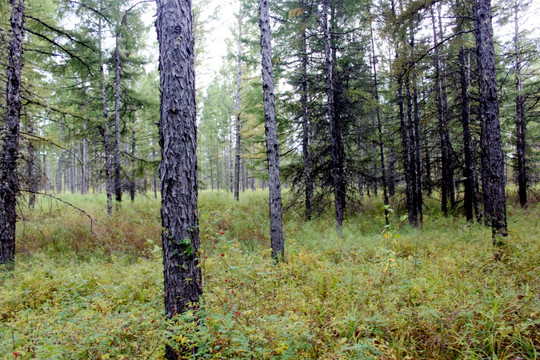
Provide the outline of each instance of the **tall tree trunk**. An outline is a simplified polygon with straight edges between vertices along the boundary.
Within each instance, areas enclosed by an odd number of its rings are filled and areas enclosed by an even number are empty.
[[[242,68],[241,64],[242,48],[241,44],[242,36],[242,16],[238,20],[239,28],[237,50],[237,66],[236,99],[235,105],[236,115],[235,133],[236,137],[235,142],[235,166],[234,173],[235,171],[234,184],[234,197],[237,202],[239,199],[240,177],[240,164],[241,166],[240,157],[241,137],[240,130],[241,126],[240,111],[240,94],[242,78]]]
[[[64,153],[63,149],[59,149],[58,163],[57,170],[57,193],[61,193],[63,189],[63,167]],[[61,144],[63,141],[63,126],[61,121],[59,121],[58,124],[59,140]]]
[[[108,215],[112,215],[112,183],[111,172],[112,168],[111,161],[111,152],[109,138],[109,129],[108,110],[105,87],[105,79],[104,66],[102,58],[102,29],[101,18],[99,21],[99,29],[98,33],[99,39],[100,76],[101,94],[102,102],[102,114],[104,122],[103,125],[103,133],[105,156],[105,170],[106,186],[107,208]]]
[[[130,191],[130,198],[131,202],[134,202],[135,198],[136,188],[135,182],[136,178],[135,157],[136,141],[134,125],[135,127],[135,119],[134,117],[132,121],[131,152],[131,168]],[[146,193],[146,188],[145,191]]]
[[[482,131],[482,149],[485,159],[485,167],[483,173],[486,188],[484,192],[487,196],[484,200],[486,213],[492,228],[493,243],[497,246],[503,244],[502,238],[507,236],[506,199],[505,194],[504,161],[499,120],[499,105],[498,101],[494,51],[491,6],[490,0],[476,0],[473,7],[473,15],[475,27],[476,46],[479,80],[479,104],[483,122]]]
[[[518,192],[520,204],[524,208],[527,204],[527,181],[526,158],[526,130],[525,111],[521,70],[522,62],[521,55],[520,38],[518,22],[518,1],[514,0],[514,23],[515,27],[514,40],[514,47],[516,56],[515,65],[516,91],[517,93],[515,101],[516,105],[516,144],[518,179]]]
[[[199,265],[199,224],[197,212],[197,154],[195,86],[193,26],[191,4],[191,0],[158,0],[156,26],[158,38],[161,98],[160,135],[161,155],[160,172],[162,199],[161,213],[162,219],[162,240],[163,246],[165,314],[167,318],[171,318],[177,313],[182,313],[190,307],[197,307],[202,291],[201,269]],[[172,347],[166,345],[166,359],[178,359],[178,355]]]
[[[268,0],[259,0],[259,19],[261,50],[262,80],[263,82],[263,96],[265,119],[265,132],[267,152],[267,157],[269,178],[270,216],[272,257],[275,259],[284,259],[284,243],[282,217],[281,188],[279,160],[279,145],[275,110],[274,85],[272,58],[272,52],[270,22],[270,18]]]
[[[152,184],[153,188],[154,198],[157,198],[157,179],[155,175],[153,175],[152,178]],[[156,154],[153,141],[152,142],[152,160],[155,160],[156,158]]]
[[[475,203],[477,204],[477,196],[475,184],[474,157],[471,141],[470,120],[470,110],[468,90],[470,81],[470,77],[469,73],[470,63],[466,63],[464,46],[462,44],[459,55],[461,84],[462,121],[463,125],[464,158],[464,175],[465,179],[464,184],[464,189],[465,193],[464,198],[464,208],[467,221],[471,221],[474,219],[473,210]]]
[[[213,157],[213,137],[211,133],[210,135],[209,144],[210,148],[209,150],[210,170],[210,174],[211,190],[214,191],[214,173],[213,168],[214,170]]]
[[[331,57],[331,53],[330,34],[328,26],[328,0],[322,1],[322,23],[324,35],[325,49],[326,82],[327,100],[327,116],[330,127],[332,156],[332,170],[334,190],[334,195],[336,227],[339,233],[341,231],[343,223],[345,204],[345,195],[342,190],[344,185],[343,166],[342,158],[340,156],[340,144],[342,148],[342,143],[339,125],[336,120],[334,105],[334,92],[333,69],[333,65]]]
[[[77,183],[75,154],[75,151],[73,143],[71,143],[70,148],[71,165],[70,172],[70,190],[73,195],[76,191],[76,183]]]
[[[4,145],[2,150],[0,168],[0,267],[4,266],[11,271],[14,267],[16,224],[17,219],[16,208],[16,203],[19,192],[19,181],[17,175],[17,161],[19,153],[21,99],[20,91],[21,87],[22,57],[22,47],[24,23],[24,7],[23,0],[11,0],[12,11],[11,22],[11,37],[8,57],[9,63],[6,74],[7,79],[6,102],[6,119],[4,125]]]
[[[81,168],[82,169],[81,176],[81,194],[85,195],[88,191],[88,182],[87,159],[87,143],[86,136],[87,135],[83,135],[81,146],[81,163],[82,161]],[[83,130],[84,134],[86,134],[87,125],[86,120],[83,124]]]
[[[120,149],[121,145],[120,126],[120,88],[121,84],[120,82],[121,62],[119,50],[120,42],[120,34],[116,34],[115,41],[115,117],[115,137],[114,166],[114,185],[115,199],[118,205],[122,200],[121,168],[121,154]]]
[[[386,167],[385,162],[382,124],[380,112],[380,104],[379,99],[378,84],[377,71],[375,50],[373,30],[373,26],[370,21],[371,45],[371,54],[374,86],[373,93],[376,103],[377,130],[378,132],[378,141],[380,157],[382,176],[383,193],[385,209],[384,209],[386,225],[389,225],[389,200],[387,188]]]
[[[308,100],[308,92],[307,69],[308,60],[307,49],[307,35],[305,27],[302,33],[302,56],[301,60],[302,62],[301,68],[302,74],[301,92],[302,114],[302,144],[303,156],[305,195],[305,213],[306,221],[310,221],[312,217],[313,181],[311,166],[309,123]]]
[[[35,201],[37,189],[37,181],[35,171],[35,159],[36,159],[34,146],[33,139],[30,138],[28,141],[28,174],[29,200],[29,207],[33,208],[35,204]],[[31,137],[34,133],[33,120],[28,113],[28,132]]]

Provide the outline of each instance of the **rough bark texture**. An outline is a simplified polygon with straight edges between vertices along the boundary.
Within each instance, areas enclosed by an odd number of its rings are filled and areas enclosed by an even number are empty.
[[[271,241],[272,251],[272,257],[276,259],[284,258],[284,243],[282,217],[281,190],[279,159],[279,147],[276,118],[275,110],[274,87],[272,60],[272,54],[270,20],[268,0],[259,0],[259,19],[261,50],[263,96],[265,119],[265,132],[266,140],[269,177]]]
[[[161,183],[162,203],[161,209],[164,275],[164,292],[166,317],[171,318],[177,313],[181,313],[189,308],[196,307],[202,292],[201,270],[198,259],[200,246],[197,209],[197,181],[195,81],[193,24],[190,0],[158,0],[156,27],[158,36],[161,98],[159,131],[160,135],[161,159],[159,170]],[[179,357],[171,347],[166,346],[166,359],[176,359]]]
[[[105,87],[105,80],[104,67],[102,57],[102,51],[101,46],[102,42],[101,33],[102,31],[101,18],[99,24],[99,39],[100,73],[102,108],[102,114],[104,122],[103,125],[103,134],[105,155],[105,168],[106,186],[107,208],[108,215],[112,215],[112,183],[111,172],[112,168],[111,161],[111,152],[109,138],[109,129],[108,110]]]
[[[464,208],[467,221],[472,221],[474,218],[473,209],[477,200],[477,196],[475,186],[474,155],[471,142],[470,119],[470,108],[468,90],[470,81],[469,68],[469,64],[465,58],[465,49],[462,45],[459,55],[460,68],[461,86],[461,97],[463,133],[464,155],[464,193]]]
[[[28,200],[29,207],[33,208],[35,204],[35,201],[37,189],[37,180],[35,172],[35,160],[36,160],[34,143],[31,138],[28,141],[28,175],[27,173],[28,179],[29,201]],[[32,123],[33,119],[28,115],[28,134],[33,136],[34,132],[33,124]]]
[[[16,202],[19,191],[19,181],[17,175],[17,161],[19,153],[21,98],[20,93],[21,86],[23,26],[24,7],[23,0],[12,0],[11,35],[8,58],[9,63],[6,75],[7,79],[6,116],[4,127],[5,134],[0,166],[0,267],[4,266],[8,269],[13,269],[14,264],[16,225],[17,216],[16,211]]]
[[[387,186],[386,167],[385,162],[382,124],[380,112],[380,108],[378,86],[378,82],[376,60],[374,40],[373,31],[373,26],[370,22],[371,42],[371,54],[373,74],[374,88],[373,92],[376,103],[376,108],[377,126],[381,167],[382,174],[382,178],[383,194],[385,209],[384,209],[386,225],[389,225],[389,200]]]
[[[336,226],[339,233],[343,224],[345,201],[345,195],[343,190],[344,186],[343,160],[340,154],[343,146],[338,122],[335,115],[334,102],[334,94],[333,65],[331,55],[330,32],[328,28],[328,0],[322,1],[322,13],[321,13],[325,47],[326,88],[327,92],[327,116],[330,128],[331,140],[332,162],[332,170],[334,189],[334,197]]]
[[[302,114],[302,138],[303,160],[304,169],[305,197],[305,213],[306,221],[310,221],[312,218],[312,203],[314,187],[311,168],[310,147],[309,124],[308,99],[308,92],[307,69],[308,60],[307,49],[307,35],[305,27],[302,33],[302,64],[301,68],[302,74],[301,92]]]
[[[522,65],[519,28],[518,23],[518,5],[517,0],[514,1],[514,23],[515,27],[514,40],[514,45],[516,57],[515,66],[516,91],[517,93],[515,101],[516,105],[516,143],[518,192],[520,204],[524,208],[527,204],[527,181],[526,158],[526,131],[525,108],[525,102],[523,94],[523,87],[521,69]]]
[[[234,180],[234,196],[235,200],[239,201],[240,173],[240,157],[241,137],[240,130],[241,126],[240,113],[240,92],[242,77],[242,68],[241,64],[242,48],[241,44],[242,32],[242,18],[239,18],[239,27],[237,51],[237,72],[236,95],[236,102],[235,104],[236,116],[235,133],[236,131],[235,146],[235,166],[234,171],[235,175]]]
[[[120,148],[121,144],[120,127],[120,82],[121,62],[119,50],[120,36],[121,35],[117,34],[115,44],[115,117],[115,137],[114,166],[114,185],[115,199],[117,203],[120,203],[122,199],[121,168],[121,159]]]
[[[507,236],[506,202],[505,193],[504,157],[500,132],[499,115],[499,105],[498,101],[494,51],[491,6],[490,0],[476,0],[473,7],[473,12],[475,31],[479,81],[479,104],[483,122],[481,138],[482,150],[485,162],[483,171],[484,193],[488,196],[484,200],[486,216],[491,224],[494,244],[498,245],[502,243],[501,237]]]

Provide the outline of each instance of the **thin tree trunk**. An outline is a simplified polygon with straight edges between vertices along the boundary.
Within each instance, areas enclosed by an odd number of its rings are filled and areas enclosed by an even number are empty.
[[[16,208],[16,203],[19,192],[19,180],[17,176],[17,161],[19,153],[21,99],[20,91],[21,87],[22,57],[22,47],[24,23],[24,5],[23,0],[11,0],[12,12],[11,21],[11,37],[8,58],[9,63],[6,74],[7,79],[6,118],[4,125],[4,145],[2,150],[0,168],[0,267],[4,266],[9,270],[14,269],[16,224],[17,219]]]
[[[524,208],[527,204],[527,180],[526,157],[526,128],[525,111],[522,78],[521,70],[522,62],[521,55],[520,38],[518,22],[518,1],[514,0],[514,23],[515,27],[514,40],[514,45],[516,57],[515,67],[516,89],[517,94],[515,99],[516,107],[516,144],[518,179],[518,192],[520,204]]]
[[[305,201],[305,213],[306,221],[310,221],[312,217],[313,179],[312,176],[310,154],[309,118],[308,107],[308,92],[307,69],[308,58],[307,53],[307,38],[306,29],[304,28],[302,35],[302,63],[301,67],[302,75],[301,93],[302,113],[302,138],[303,160],[304,169]]]
[[[340,130],[335,117],[334,98],[333,64],[331,58],[331,51],[330,36],[328,26],[328,0],[322,1],[322,22],[324,35],[325,49],[326,82],[327,98],[327,116],[330,127],[332,155],[332,170],[334,190],[334,195],[336,227],[339,233],[341,231],[343,223],[345,203],[345,195],[342,190],[344,184],[342,160],[340,162],[340,144],[342,146]]]
[[[63,163],[64,153],[63,149],[60,149],[59,152],[58,162],[57,175],[57,193],[61,193],[63,189]],[[63,126],[61,121],[58,122],[59,140],[61,144],[63,141]]]
[[[476,0],[473,7],[473,15],[475,27],[476,46],[479,80],[479,103],[482,116],[482,151],[485,161],[483,175],[485,187],[484,192],[487,196],[484,200],[486,215],[491,226],[494,246],[498,246],[504,243],[503,237],[508,236],[507,227],[504,168],[504,157],[501,138],[499,119],[499,105],[498,101],[494,51],[491,6],[490,0]]]
[[[75,152],[73,143],[71,143],[70,148],[70,152],[71,166],[69,174],[70,174],[70,191],[73,195],[76,191],[76,169]]]
[[[152,184],[153,188],[154,198],[157,198],[157,180],[155,175],[153,175],[152,178]],[[152,145],[152,160],[155,160],[156,158],[156,154],[153,142]]]
[[[209,142],[210,150],[209,148],[210,172],[210,176],[211,186],[211,190],[214,191],[214,173],[213,168],[214,170],[213,157],[213,137],[211,133],[210,136]]]
[[[271,229],[270,233],[272,252],[273,259],[284,259],[284,243],[282,217],[281,188],[279,160],[279,145],[275,110],[274,87],[274,83],[272,61],[272,51],[269,7],[268,0],[259,0],[259,19],[261,50],[262,78],[263,84],[263,96],[265,119],[265,129],[267,152],[267,157],[269,178],[270,222]]]
[[[81,167],[82,171],[81,176],[81,194],[85,195],[88,191],[88,182],[87,159],[87,146],[86,135],[83,135],[81,146],[81,163],[82,161]],[[86,120],[83,124],[83,132],[86,134],[87,125]]]
[[[136,177],[135,158],[136,140],[134,126],[135,119],[133,118],[132,122],[131,151],[131,168],[130,193],[130,198],[131,202],[134,202],[135,198],[136,189],[135,180]]]
[[[121,62],[119,50],[120,34],[117,34],[115,40],[115,116],[115,137],[114,166],[114,183],[115,199],[118,205],[122,200],[121,168],[121,156],[120,149],[121,145],[120,126],[120,88],[121,84],[120,82]]]
[[[35,201],[37,189],[37,181],[35,171],[35,150],[33,142],[31,138],[28,141],[28,175],[29,197],[29,207],[33,208],[35,204]],[[28,132],[30,136],[34,134],[33,121],[32,117],[28,113]]]
[[[375,49],[373,31],[373,26],[370,21],[371,43],[371,54],[373,74],[374,86],[374,95],[376,103],[376,109],[377,125],[380,157],[382,177],[383,193],[385,209],[384,209],[386,225],[389,225],[389,200],[387,188],[386,169],[384,152],[383,133],[382,123],[380,113],[380,108],[378,87],[378,83],[376,61]]]
[[[236,99],[235,107],[236,113],[235,136],[236,134],[235,155],[235,163],[234,192],[234,197],[237,202],[239,199],[240,175],[240,157],[241,137],[240,130],[241,126],[240,113],[240,94],[242,79],[242,68],[241,64],[242,48],[241,44],[242,34],[242,24],[243,20],[240,16],[238,20],[239,27],[237,51],[237,66]]]
[[[474,158],[471,142],[470,119],[470,110],[468,90],[470,81],[469,72],[470,63],[466,63],[464,46],[462,44],[459,55],[461,75],[461,91],[462,115],[463,131],[464,153],[465,160],[464,165],[464,175],[465,179],[464,184],[464,189],[465,193],[464,198],[464,208],[467,221],[472,221],[474,217],[473,211],[474,205],[477,201],[477,196],[474,181],[475,181]]]
[[[156,26],[158,38],[161,98],[161,111],[159,131],[162,157],[159,170],[161,182],[162,204],[161,208],[164,275],[165,314],[169,319],[178,313],[182,313],[189,308],[197,308],[202,289],[201,269],[199,265],[199,224],[197,212],[197,153],[194,53],[193,23],[190,0],[158,0]],[[168,360],[178,359],[178,354],[173,348],[167,345],[165,355]],[[193,354],[197,349],[190,349]]]

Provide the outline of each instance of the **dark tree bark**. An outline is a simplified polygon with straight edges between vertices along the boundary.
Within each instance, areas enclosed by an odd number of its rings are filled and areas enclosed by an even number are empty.
[[[306,28],[303,29],[302,36],[302,56],[301,60],[302,62],[301,69],[302,75],[301,92],[302,114],[302,142],[303,156],[305,192],[305,213],[306,221],[310,221],[312,218],[312,203],[314,187],[311,166],[309,122],[308,95],[307,67],[308,63],[307,44],[307,37]]]
[[[443,86],[441,70],[438,47],[436,45],[438,41],[434,11],[432,6],[431,13],[433,34],[434,50],[434,63],[436,82],[436,90],[437,110],[439,130],[439,140],[441,151],[441,169],[442,173],[441,186],[441,209],[444,216],[448,216],[448,203],[454,204],[453,195],[453,166],[450,158],[449,131],[447,120],[448,110],[445,105],[443,91]]]
[[[6,102],[6,119],[4,125],[4,145],[2,150],[0,168],[0,269],[3,265],[9,270],[13,269],[14,265],[16,225],[17,218],[16,209],[16,203],[19,192],[19,180],[17,174],[17,161],[19,153],[21,99],[21,95],[22,49],[24,22],[24,5],[23,0],[12,0],[11,35],[8,58],[9,63],[6,74],[7,79]]]
[[[269,177],[270,209],[270,214],[272,257],[275,259],[284,259],[284,243],[282,217],[281,190],[279,159],[279,145],[275,110],[274,87],[274,83],[272,61],[272,52],[270,22],[270,18],[268,0],[259,0],[259,19],[261,50],[262,73],[263,89],[263,96],[265,119],[265,132],[266,140]]]
[[[473,209],[478,206],[477,201],[478,203],[475,182],[475,172],[474,155],[471,141],[470,118],[470,107],[468,91],[470,80],[470,63],[466,62],[464,45],[462,46],[459,55],[460,68],[461,86],[461,95],[463,132],[464,154],[464,189],[465,193],[464,198],[464,208],[467,221],[472,221],[474,218]]]
[[[197,209],[197,156],[194,54],[193,20],[190,0],[158,0],[156,25],[159,47],[160,86],[161,92],[161,112],[159,128],[161,151],[160,176],[162,187],[162,234],[164,265],[165,312],[167,318],[171,318],[176,314],[197,306],[202,290],[201,270],[198,259],[200,246]],[[166,359],[176,359],[179,357],[171,347],[166,346]]]
[[[28,169],[27,167],[28,172],[27,177],[28,175],[29,199],[29,207],[33,208],[35,204],[36,194],[37,190],[37,180],[35,172],[35,158],[36,160],[34,144],[31,138],[28,141]],[[33,120],[29,114],[28,117],[28,135],[34,135],[34,130],[32,122]]]
[[[240,177],[240,164],[241,166],[240,157],[241,137],[240,130],[241,126],[240,111],[240,91],[242,79],[242,68],[241,64],[242,48],[241,44],[242,32],[242,23],[243,19],[241,17],[238,19],[239,27],[237,51],[237,73],[236,94],[236,98],[235,109],[236,113],[235,136],[236,134],[235,143],[235,166],[234,170],[235,174],[234,181],[234,197],[237,202],[239,199]]]
[[[121,84],[120,82],[121,62],[119,49],[120,43],[120,34],[118,33],[115,38],[115,51],[114,55],[115,59],[115,124],[114,128],[115,132],[115,148],[113,161],[114,163],[114,185],[115,199],[118,205],[122,200],[121,168],[121,156],[120,149],[121,145],[120,124],[120,88]]]
[[[514,40],[514,47],[516,56],[515,65],[516,91],[517,93],[515,101],[516,105],[516,149],[517,157],[518,189],[519,201],[521,206],[524,207],[527,205],[527,180],[526,157],[526,134],[525,103],[523,93],[523,87],[521,70],[522,64],[519,29],[518,22],[518,1],[514,0],[514,23],[515,27]]]
[[[342,152],[343,154],[343,145],[339,125],[335,114],[333,70],[334,65],[332,61],[330,38],[330,33],[328,25],[328,0],[323,0],[322,5],[321,20],[324,34],[325,54],[326,79],[327,101],[327,114],[331,137],[332,161],[332,170],[334,190],[334,196],[336,227],[339,233],[342,230],[345,206],[345,201],[344,184],[345,184]]]
[[[378,141],[380,157],[382,176],[383,194],[385,209],[384,209],[386,225],[389,225],[389,200],[387,186],[386,169],[384,152],[383,133],[382,123],[381,119],[378,86],[378,82],[375,49],[373,31],[373,26],[370,22],[371,44],[371,54],[374,86],[373,93],[376,103],[376,113],[377,121]]]
[[[86,137],[84,134],[82,139],[81,146],[81,163],[82,161],[81,168],[81,194],[85,195],[88,191],[88,182],[87,159],[87,142]],[[83,124],[83,132],[86,134],[87,125],[86,120]]]
[[[499,117],[499,105],[498,100],[493,37],[491,4],[490,0],[476,0],[473,7],[473,15],[475,27],[474,32],[476,39],[476,46],[479,80],[479,104],[483,122],[481,138],[482,151],[484,159],[483,180],[485,188],[484,192],[485,196],[484,201],[485,212],[492,229],[493,241],[495,246],[503,244],[502,237],[507,236],[506,200],[505,193],[504,160],[500,130]]]
[[[63,167],[64,153],[63,149],[59,149],[58,163],[57,168],[57,193],[61,193],[63,189]],[[60,120],[58,123],[59,140],[62,144],[63,140],[63,132],[62,123]]]
[[[105,79],[104,66],[102,58],[102,30],[101,17],[99,23],[99,28],[98,32],[99,40],[100,73],[101,98],[102,102],[103,130],[104,149],[105,151],[105,170],[106,186],[107,208],[108,215],[112,215],[112,192],[113,194],[111,172],[112,168],[111,159],[111,152],[109,138],[109,129],[108,110],[105,87]]]
[[[134,202],[135,198],[136,189],[135,180],[136,176],[135,159],[136,139],[134,127],[135,125],[135,118],[133,118],[132,122],[131,143],[131,169],[130,190],[130,198],[131,202]]]

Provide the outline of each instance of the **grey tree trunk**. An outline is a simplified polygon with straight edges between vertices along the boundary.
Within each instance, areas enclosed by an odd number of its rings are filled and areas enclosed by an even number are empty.
[[[515,27],[514,38],[514,47],[516,56],[515,65],[516,92],[517,92],[515,101],[516,105],[516,144],[517,162],[518,184],[518,192],[520,204],[524,208],[527,204],[527,179],[526,156],[526,127],[525,112],[522,77],[521,71],[522,63],[522,59],[521,55],[522,49],[520,45],[520,36],[518,22],[518,1],[514,0],[514,23]]]
[[[270,220],[270,233],[272,252],[272,257],[279,260],[284,258],[284,243],[282,217],[281,188],[279,160],[279,145],[275,110],[274,87],[274,83],[272,61],[272,52],[270,22],[270,18],[268,0],[259,0],[259,19],[261,50],[262,78],[263,86],[263,96],[265,119],[265,131],[269,180]]]
[[[161,208],[164,275],[165,314],[168,319],[191,308],[197,307],[202,291],[201,269],[199,265],[199,224],[197,212],[197,153],[194,53],[193,20],[190,0],[158,0],[156,27],[158,37],[161,99],[159,132],[162,157],[159,172],[161,182],[162,204]],[[166,351],[166,359],[178,359],[178,354],[168,345]]]
[[[64,153],[63,149],[59,149],[58,163],[57,170],[57,193],[61,193],[63,189],[63,167]],[[61,121],[59,121],[58,124],[59,138],[61,144],[63,141],[63,126]]]
[[[11,37],[8,58],[9,63],[6,74],[7,79],[6,102],[6,119],[4,125],[4,145],[2,150],[0,168],[0,268],[4,266],[9,270],[14,269],[16,223],[17,219],[16,208],[16,203],[19,192],[19,180],[17,174],[17,161],[19,154],[21,99],[20,91],[21,87],[22,57],[22,47],[24,23],[24,5],[23,0],[11,0],[12,12],[11,21]]]
[[[470,121],[470,107],[468,91],[470,80],[470,62],[466,62],[464,45],[462,45],[459,55],[461,84],[462,121],[463,125],[464,160],[464,175],[465,179],[464,184],[464,208],[467,221],[471,221],[474,219],[473,208],[477,207],[477,196],[475,183],[474,156],[471,140]]]
[[[102,58],[102,30],[101,17],[98,24],[99,28],[98,34],[99,38],[99,46],[100,68],[101,79],[100,77],[102,105],[103,127],[103,135],[105,155],[105,170],[106,186],[107,208],[108,215],[112,215],[112,183],[111,172],[112,168],[111,161],[111,152],[109,140],[109,129],[108,110],[105,87],[105,79],[104,66]]]
[[[380,157],[382,176],[383,194],[385,209],[384,209],[386,225],[389,225],[389,200],[387,186],[386,169],[384,152],[383,133],[382,123],[381,119],[378,86],[378,82],[376,60],[374,40],[372,23],[370,23],[371,41],[371,53],[373,76],[374,86],[373,93],[376,103],[376,115],[377,119],[378,143],[379,147]]]
[[[236,98],[235,109],[236,113],[235,136],[236,134],[235,143],[235,166],[234,170],[235,174],[234,179],[234,196],[235,200],[239,201],[240,173],[240,164],[241,166],[240,157],[241,137],[240,130],[241,126],[240,113],[240,91],[242,79],[242,68],[241,64],[242,48],[241,44],[242,32],[242,17],[239,17],[238,21],[239,27],[237,51],[237,67]]]
[[[121,84],[120,82],[121,62],[119,50],[120,42],[120,34],[117,34],[115,38],[115,114],[115,128],[114,126],[115,133],[114,166],[114,185],[115,199],[117,203],[121,203],[122,199],[121,169],[121,154],[120,149],[121,145],[120,126],[120,88]]]
[[[326,88],[327,94],[327,116],[330,128],[331,138],[332,160],[332,170],[334,190],[334,196],[336,227],[339,233],[341,231],[343,223],[345,204],[345,194],[343,190],[344,186],[343,165],[342,159],[340,155],[342,148],[342,143],[339,125],[335,116],[334,99],[333,62],[332,64],[331,53],[330,34],[328,26],[328,0],[322,1],[322,11],[321,13],[325,47]]]
[[[76,169],[75,152],[73,143],[71,143],[70,148],[70,157],[71,161],[70,174],[70,191],[73,195],[76,191],[76,182],[77,184],[76,175]]]
[[[473,15],[475,27],[474,32],[476,42],[479,82],[479,104],[483,122],[481,138],[481,143],[485,164],[483,171],[484,193],[487,195],[484,200],[485,212],[492,229],[493,243],[497,246],[504,244],[503,237],[507,236],[506,200],[505,193],[504,160],[500,130],[499,117],[499,105],[498,101],[493,36],[491,4],[490,0],[475,0],[473,8]]]
[[[213,157],[213,139],[212,134],[210,134],[209,145],[210,147],[209,152],[210,170],[210,174],[211,190],[214,191],[214,173],[213,168],[214,170]]]
[[[81,173],[81,194],[85,195],[88,191],[88,182],[87,159],[87,142],[86,137],[87,136],[83,135],[81,146],[81,163],[82,161],[81,168],[82,172]],[[87,125],[86,120],[83,124],[83,132],[86,134]]]
[[[29,207],[33,208],[35,204],[36,193],[38,189],[37,188],[37,180],[35,170],[35,160],[36,158],[34,145],[32,139],[28,139],[28,174],[29,200]],[[28,131],[29,135],[34,135],[33,121],[32,117],[28,113]]]
[[[132,121],[131,152],[131,169],[130,190],[130,198],[131,202],[134,202],[135,198],[136,189],[135,180],[136,175],[135,160],[136,139],[134,127],[135,118],[134,117]]]
[[[303,154],[304,174],[305,196],[305,213],[306,221],[310,221],[312,217],[313,181],[311,166],[310,147],[309,121],[308,102],[308,92],[307,69],[308,60],[307,49],[307,37],[306,28],[303,29],[302,36],[302,64],[301,68],[302,74],[301,95],[302,111],[302,144]]]

